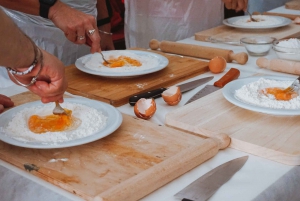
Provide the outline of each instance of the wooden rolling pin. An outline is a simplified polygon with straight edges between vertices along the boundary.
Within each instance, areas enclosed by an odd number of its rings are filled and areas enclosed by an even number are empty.
[[[286,60],[280,59],[272,59],[270,60],[266,58],[262,57],[260,58],[258,58],[256,62],[257,66],[275,71],[292,74],[299,75],[300,75],[300,62]]]
[[[216,56],[220,56],[224,57],[227,62],[232,62],[234,59],[237,63],[241,64],[245,64],[248,60],[248,54],[244,52],[243,52],[236,54],[231,50],[201,46],[188,44],[176,43],[178,42],[165,41],[159,42],[158,40],[152,39],[149,44],[149,46],[152,50],[156,50],[160,48],[160,50],[164,52],[177,54],[182,55],[189,56],[206,59],[211,59],[215,57]]]

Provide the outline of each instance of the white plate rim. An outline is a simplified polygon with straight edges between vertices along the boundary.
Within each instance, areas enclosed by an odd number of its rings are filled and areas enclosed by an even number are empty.
[[[88,106],[88,107],[92,107],[96,109],[101,111],[104,115],[108,117],[106,126],[100,131],[88,136],[81,138],[69,141],[62,142],[55,144],[50,144],[39,142],[26,142],[10,137],[4,133],[4,131],[1,127],[7,126],[8,121],[10,121],[13,115],[25,108],[28,107],[43,105],[42,101],[36,101],[28,103],[23,104],[8,110],[0,115],[0,140],[9,144],[17,146],[26,148],[47,149],[60,148],[71,147],[80,145],[95,141],[105,137],[111,134],[121,126],[123,119],[122,114],[114,107],[106,103],[101,102],[84,98],[80,98],[76,97],[77,98],[65,98],[64,100],[65,102],[76,103]]]
[[[230,82],[230,83],[226,84],[222,90],[223,95],[227,101],[228,101],[235,105],[245,109],[253,111],[267,114],[278,115],[292,116],[296,115],[300,115],[300,109],[279,109],[262,107],[253,105],[243,102],[235,97],[235,90],[239,89],[244,85],[249,83],[254,82],[261,78],[262,78],[281,81],[292,81],[296,79],[294,78],[283,77],[273,76],[253,76],[255,77],[241,78]]]
[[[136,50],[112,50],[108,51],[102,51],[102,52],[105,58],[107,52],[120,51],[124,51],[133,53],[141,55],[141,54],[144,55],[149,54],[155,57],[160,61],[158,65],[152,68],[146,69],[146,70],[123,72],[104,72],[92,70],[84,67],[82,60],[87,57],[91,56],[91,54],[86,55],[79,58],[75,61],[75,64],[76,68],[83,72],[94,75],[97,75],[105,77],[116,78],[123,78],[139,76],[159,71],[165,68],[169,64],[169,60],[164,56],[156,53],[146,51]]]
[[[232,24],[232,21],[236,21],[240,19],[247,18],[249,18],[249,16],[245,15],[247,16],[239,16],[233,17],[226,19],[223,20],[223,24],[224,24],[231,27],[246,29],[264,29],[277,28],[289,25],[290,23],[291,25],[292,20],[288,18],[280,16],[267,16],[270,17],[275,18],[283,20],[283,22],[281,24],[265,26],[244,26]]]

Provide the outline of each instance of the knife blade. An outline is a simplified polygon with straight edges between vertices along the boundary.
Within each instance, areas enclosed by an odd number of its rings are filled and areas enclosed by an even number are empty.
[[[174,196],[182,200],[183,201],[205,201],[209,198],[225,183],[239,170],[243,167],[242,166],[247,162],[248,156],[242,156],[244,157],[237,158],[227,162],[213,169],[202,176],[177,193]]]
[[[239,70],[235,68],[231,68],[228,72],[212,85],[207,85],[202,89],[199,91],[188,100],[185,104],[185,105],[194,101],[211,93],[217,90],[222,88],[223,87],[228,83],[233,80],[238,78],[240,74],[240,72]]]
[[[135,95],[129,98],[129,104],[132,106],[134,106],[137,101],[141,98],[157,98],[161,97],[161,94],[168,88],[162,88],[164,87],[157,89],[153,90],[143,93]],[[213,79],[213,75],[209,77],[201,78],[193,81],[178,85],[177,86],[181,89],[179,90],[183,93],[190,90],[195,88],[203,84],[204,84]]]

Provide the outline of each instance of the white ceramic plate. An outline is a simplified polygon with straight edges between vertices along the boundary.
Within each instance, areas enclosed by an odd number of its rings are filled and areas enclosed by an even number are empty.
[[[277,109],[262,107],[243,102],[243,101],[239,100],[235,95],[235,91],[239,89],[243,86],[252,82],[254,82],[261,78],[260,76],[254,77],[244,78],[232,81],[230,83],[226,84],[224,88],[222,90],[223,96],[230,102],[235,105],[248,110],[264,113],[268,114],[279,115],[288,115],[286,116],[295,115],[300,115],[300,109]],[[296,79],[290,78],[285,78],[273,76],[264,76],[263,78],[272,80],[285,81],[292,81]]]
[[[234,23],[238,21],[239,20],[245,20],[245,22],[248,18],[249,20],[249,16],[239,16],[230,18],[223,20],[223,24],[224,24],[231,27],[247,29],[263,29],[276,28],[285,26],[289,25],[292,21],[289,19],[284,17],[278,16],[270,16],[264,15],[270,18],[272,18],[280,21],[280,23],[271,25],[258,26],[252,25],[254,26],[238,25]]]
[[[5,133],[3,128],[5,128],[14,116],[17,113],[25,108],[30,107],[42,105],[41,101],[37,101],[21,105],[11,109],[5,112],[0,115],[0,140],[10,144],[22,147],[30,148],[45,149],[59,148],[76,146],[79,145],[95,141],[104,137],[112,133],[117,129],[118,129],[122,122],[122,116],[120,112],[114,107],[108,104],[101,102],[84,98],[65,98],[65,102],[76,103],[89,106],[94,108],[102,112],[107,117],[107,123],[105,127],[100,131],[86,137],[69,141],[61,142],[54,144],[48,144],[44,142],[27,142],[23,141],[10,137],[9,133]]]
[[[143,57],[148,59],[151,58],[151,61],[148,61],[146,65],[151,67],[131,67],[132,70],[126,71],[124,71],[124,67],[117,68],[113,68],[103,67],[96,70],[89,68],[85,66],[84,62],[92,56],[91,54],[87,55],[84,56],[76,60],[75,65],[78,69],[86,73],[107,77],[114,78],[128,78],[136,76],[139,76],[155,72],[163,69],[167,66],[169,62],[167,58],[159,54],[154,53],[145,51],[131,50],[113,50],[109,51],[104,51],[102,52],[106,60],[109,56],[114,55],[119,55],[134,54],[138,56],[143,58]],[[102,58],[98,58],[101,63],[103,62]]]

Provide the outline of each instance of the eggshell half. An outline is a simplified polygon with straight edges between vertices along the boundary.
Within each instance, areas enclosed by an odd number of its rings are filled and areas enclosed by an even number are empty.
[[[137,117],[141,118],[146,120],[151,118],[154,114],[156,111],[156,104],[154,99],[150,99],[140,98],[136,103],[134,107],[134,112]]]
[[[226,67],[227,63],[225,59],[226,58],[224,58],[220,56],[218,56],[214,57],[214,58],[210,60],[209,64],[209,68],[212,73],[220,73],[224,71]]]
[[[172,105],[176,105],[181,101],[182,95],[182,94],[179,87],[175,86],[173,86],[169,88],[162,93],[162,96],[165,102],[169,105],[174,106]]]

